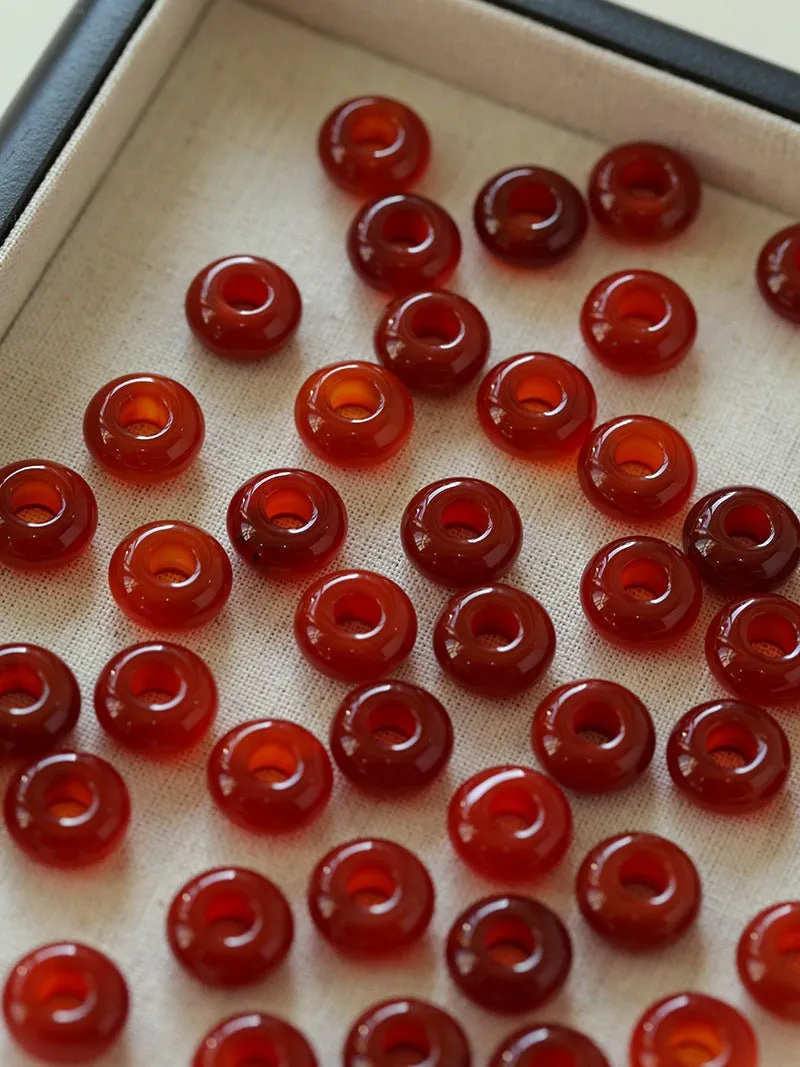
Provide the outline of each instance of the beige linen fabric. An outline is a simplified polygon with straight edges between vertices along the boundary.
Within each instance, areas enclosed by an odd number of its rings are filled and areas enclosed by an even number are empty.
[[[587,369],[598,391],[600,419],[631,412],[658,414],[684,431],[698,453],[699,491],[740,482],[769,487],[800,507],[797,467],[800,372],[797,331],[767,310],[753,285],[753,263],[761,242],[787,218],[709,186],[700,220],[681,241],[655,250],[618,247],[591,230],[578,254],[553,272],[514,273],[489,260],[474,236],[469,217],[474,193],[487,176],[505,165],[529,160],[553,166],[580,184],[604,145],[313,33],[235,0],[214,5],[3,343],[2,461],[45,455],[85,473],[98,496],[101,520],[93,550],[66,572],[45,577],[0,573],[0,641],[34,640],[63,655],[77,673],[85,698],[75,745],[111,758],[129,782],[135,812],[126,848],[100,868],[69,875],[30,864],[5,840],[0,889],[4,926],[0,971],[31,947],[53,938],[78,938],[110,951],[130,980],[134,1007],[124,1043],[103,1061],[106,1067],[182,1066],[208,1026],[232,1011],[258,1008],[289,1017],[310,1035],[324,1064],[338,1064],[341,1041],[356,1014],[380,997],[413,992],[433,999],[459,1016],[473,1040],[477,1063],[522,1020],[494,1018],[460,998],[443,967],[442,940],[460,907],[500,887],[471,874],[452,854],[445,832],[445,806],[456,784],[480,768],[505,762],[533,763],[528,730],[536,702],[558,683],[593,675],[621,680],[653,710],[659,741],[652,769],[633,789],[611,799],[572,798],[576,840],[561,869],[527,889],[562,914],[574,938],[575,966],[563,993],[531,1018],[567,1021],[595,1037],[622,1067],[628,1033],[644,1007],[663,994],[694,987],[744,1007],[758,1030],[765,1067],[793,1067],[799,1034],[749,1004],[733,971],[734,945],[745,920],[769,902],[799,896],[797,774],[786,794],[759,815],[732,820],[701,813],[673,791],[664,767],[664,745],[672,724],[690,705],[720,694],[702,659],[702,629],[720,601],[708,594],[700,622],[685,643],[655,656],[614,652],[588,629],[578,605],[578,578],[592,552],[628,528],[597,515],[581,496],[572,465],[525,466],[490,447],[476,424],[473,389],[449,400],[415,400],[416,427],[408,449],[390,465],[370,473],[341,472],[310,457],[295,434],[291,408],[298,386],[313,369],[335,360],[372,357],[371,333],[382,299],[355,279],[344,254],[344,234],[355,203],[326,182],[316,161],[315,136],[321,118],[337,101],[366,90],[396,95],[420,110],[430,125],[436,156],[420,190],[445,203],[463,229],[464,257],[452,285],[480,305],[493,329],[493,361],[532,348],[559,353]],[[90,703],[94,679],[110,654],[148,635],[124,619],[110,599],[104,574],[114,545],[135,525],[158,518],[196,521],[226,542],[223,519],[230,494],[247,476],[275,466],[305,466],[333,480],[349,507],[351,528],[340,564],[373,568],[398,580],[414,600],[421,624],[417,648],[399,675],[433,689],[451,711],[457,738],[451,770],[428,794],[398,802],[364,799],[339,776],[330,808],[314,826],[291,838],[259,839],[232,827],[212,808],[203,779],[211,738],[179,761],[158,765],[119,750],[97,728]],[[495,703],[460,692],[441,675],[431,651],[431,626],[447,594],[413,571],[399,548],[398,526],[405,501],[429,480],[460,473],[481,476],[504,488],[520,509],[525,527],[524,552],[508,579],[541,599],[552,615],[560,639],[553,667],[541,684],[521,699]],[[300,721],[323,738],[346,687],[324,680],[301,660],[290,631],[300,586],[265,582],[236,560],[232,602],[215,624],[179,638],[207,659],[218,680],[222,703],[214,736],[247,719],[272,715]],[[429,865],[439,894],[430,936],[404,956],[365,965],[342,960],[313,932],[303,897],[309,872],[327,846],[368,833],[408,843]],[[180,972],[170,957],[163,934],[165,911],[176,888],[206,866],[237,863],[253,866],[278,882],[293,903],[298,935],[288,963],[263,985],[233,994],[204,989]],[[647,829],[674,838],[696,858],[706,899],[698,925],[681,943],[655,956],[631,957],[608,948],[587,930],[572,899],[573,873],[589,846],[625,829]],[[92,465],[81,440],[81,417],[91,393],[117,374],[149,370],[171,374],[192,389],[204,408],[209,433],[197,465],[174,483],[140,490],[116,483]],[[698,306],[701,335],[683,366],[658,380],[636,381],[611,375],[591,359],[578,336],[578,311],[591,283],[624,266],[655,267],[686,286]],[[221,254],[262,253],[290,270],[304,295],[304,320],[296,340],[282,354],[256,367],[228,365],[203,352],[190,337],[181,312],[185,287],[197,268]],[[6,1067],[29,1064],[1,1033],[0,1061]],[[798,749],[797,708],[777,713]],[[678,540],[677,519],[647,531]],[[800,596],[797,577],[785,591]]]

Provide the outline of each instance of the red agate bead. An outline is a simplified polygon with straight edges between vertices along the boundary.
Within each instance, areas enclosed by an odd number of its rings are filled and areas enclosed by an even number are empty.
[[[471,1067],[472,1059],[469,1043],[461,1026],[450,1014],[431,1003],[408,997],[376,1003],[359,1016],[348,1033],[343,1050],[343,1067],[363,1067],[367,1064],[377,1067],[392,1067],[412,1053],[416,1054],[417,1062],[439,1067]]]
[[[748,1021],[735,1009],[725,1002],[702,994],[689,992],[674,994],[654,1004],[641,1016],[634,1029],[630,1044],[630,1067],[681,1067],[690,1055],[697,1064],[706,1062],[714,1067],[758,1067],[758,1051],[755,1035]]]
[[[800,1021],[800,971],[797,966],[797,954],[800,943],[800,901],[774,904],[760,912],[745,928],[738,943],[737,964],[739,975],[748,992],[763,1008],[791,1021]]]
[[[758,258],[756,270],[756,278],[759,289],[764,299],[771,309],[783,318],[793,323],[800,323],[800,224],[795,224],[776,233],[765,243]]]
[[[75,676],[66,664],[52,652],[33,644],[11,644],[0,646],[0,754],[10,756],[36,755],[50,748],[76,725],[80,712],[81,696]]]
[[[557,1024],[542,1023],[523,1028],[516,1031],[504,1040],[491,1056],[488,1067],[558,1067],[610,1067],[609,1061],[594,1042],[576,1030]]]
[[[260,1061],[272,1067],[318,1067],[318,1062],[312,1047],[302,1033],[281,1018],[258,1012],[251,1012],[229,1017],[214,1026],[203,1039],[192,1060],[192,1067],[247,1067],[248,1061],[256,1066]]]

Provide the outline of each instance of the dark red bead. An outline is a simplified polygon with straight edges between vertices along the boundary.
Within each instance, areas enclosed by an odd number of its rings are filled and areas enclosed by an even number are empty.
[[[312,919],[320,933],[340,951],[353,956],[381,956],[404,948],[420,938],[428,927],[434,909],[434,887],[426,868],[414,854],[399,844],[380,839],[360,839],[338,846],[326,854],[313,870],[308,888],[308,901]]]
[[[342,1062],[344,1067],[394,1067],[401,1062],[435,1065],[439,1067],[471,1067],[472,1057],[467,1037],[458,1022],[449,1014],[433,1004],[413,998],[402,998],[378,1003],[369,1008],[353,1024],[345,1041]]]
[[[197,627],[215,618],[225,606],[232,587],[232,568],[224,549],[212,535],[192,524],[178,521],[149,523],[135,530],[122,541],[113,554],[109,566],[109,584],[113,597],[122,611],[138,624],[153,629],[179,630]]]
[[[784,229],[773,235],[762,248],[757,262],[756,278],[759,289],[767,304],[780,316],[793,323],[800,323],[800,224],[795,224]]]
[[[556,689],[540,703],[534,714],[532,726],[532,741],[534,752],[545,770],[563,786],[581,793],[606,793],[625,788],[637,780],[650,764],[655,749],[655,732],[652,720],[644,704],[629,690],[614,682],[592,679],[566,684]]]
[[[297,607],[294,623],[294,633],[301,652],[312,666],[328,676],[345,682],[362,683],[375,680],[391,672],[407,659],[416,641],[417,619],[412,603],[403,590],[390,579],[369,571],[349,570],[326,575],[307,588]]]
[[[514,266],[529,268],[548,267],[560,261],[574,251],[583,239],[587,226],[587,211],[582,195],[568,179],[546,168],[533,166],[517,166],[501,172],[493,177],[482,187],[475,201],[473,216],[478,238],[493,255]]]
[[[83,1064],[102,1056],[117,1040],[128,1018],[129,1000],[127,983],[115,964],[102,953],[86,945],[70,942],[43,945],[19,960],[11,970],[3,992],[3,1009],[7,1027],[15,1042],[28,1054],[47,1064]]]
[[[672,426],[658,419],[642,415],[632,415],[617,418],[598,426],[585,441],[578,459],[578,475],[582,490],[596,508],[612,518],[641,521],[659,520],[673,516],[683,509],[693,492],[697,475],[694,454],[686,439]]]
[[[204,661],[188,648],[165,642],[136,644],[115,655],[100,672],[94,694],[94,707],[100,725],[120,744],[149,756],[170,756],[191,746],[207,733],[216,716],[217,706],[217,690],[213,676]]]
[[[706,635],[705,648],[707,661],[717,680],[738,698],[760,704],[784,704],[800,701],[800,604],[775,594],[764,594],[733,601],[724,606],[711,621]]]
[[[439,776],[449,760],[453,745],[453,731],[449,715],[441,703],[424,689],[397,679],[362,686],[348,695],[338,709],[331,726],[330,747],[333,758],[344,775],[362,789],[380,794],[392,794],[420,790]]]
[[[546,671],[553,659],[556,643],[555,630],[548,614],[540,603],[523,591],[500,582],[457,594],[449,600],[436,621],[433,637],[434,652],[441,667],[452,679],[467,689],[488,697],[501,698],[515,695],[532,686]]]
[[[461,255],[461,238],[456,224],[444,208],[427,198],[412,194],[398,194],[371,201],[360,209],[351,223],[347,237],[347,251],[354,270],[362,280],[372,287],[385,292],[403,294],[445,286],[455,270]]]
[[[427,168],[430,154],[430,142],[427,128],[415,111],[399,101],[379,96],[363,96],[341,103],[327,116],[320,129],[318,139],[318,154],[328,177],[340,187],[354,194],[367,197],[381,196],[409,188],[418,182]]]
[[[545,905],[531,898],[517,895],[497,895],[480,899],[460,914],[451,927],[446,944],[446,960],[451,977],[464,995],[487,1010],[511,1014],[531,1011],[541,1005],[562,987],[569,973],[572,961],[572,949],[568,932],[559,917]]]
[[[339,466],[353,468],[371,467],[394,457],[405,445],[411,433],[414,419],[412,400],[405,386],[393,373],[376,364],[354,361],[326,366],[312,374],[301,387],[297,395],[294,410],[295,425],[302,440],[312,453],[322,460]]]
[[[339,552],[347,531],[347,513],[341,497],[335,488],[323,478],[308,471],[296,469],[278,469],[259,474],[247,481],[233,495],[227,513],[227,529],[232,545],[244,561],[255,570],[268,577],[291,578],[320,569],[329,563]]]
[[[608,235],[624,241],[660,242],[679,235],[694,221],[700,208],[702,189],[698,175],[693,165],[683,154],[668,146],[647,142],[637,142],[620,145],[606,153],[596,164],[589,178],[588,203],[594,217]]]
[[[71,670],[58,656],[48,650],[32,644],[11,644],[0,646],[0,754],[8,756],[25,756],[38,755],[51,747],[75,726],[80,712],[81,696],[77,682]]]
[[[204,1038],[194,1055],[191,1067],[247,1067],[248,1063],[256,1067],[261,1063],[270,1067],[318,1067],[318,1062],[313,1050],[305,1037],[294,1027],[277,1017],[257,1012],[252,1012],[229,1017],[217,1024]]]
[[[473,380],[481,371],[488,357],[490,346],[489,328],[483,316],[476,306],[457,294],[443,290],[428,290],[398,297],[387,305],[376,325],[374,341],[376,354],[382,363],[397,375],[409,389],[433,395],[444,395],[456,392]]]
[[[739,975],[748,992],[763,1008],[791,1021],[800,1021],[800,970],[797,966],[798,952],[800,945],[800,901],[773,904],[758,914],[746,927],[738,944],[737,963]]]
[[[593,1041],[577,1031],[563,1025],[542,1023],[526,1027],[513,1033],[503,1041],[490,1058],[488,1067],[610,1067],[609,1061]]]
[[[234,255],[217,260],[201,270],[192,281],[186,294],[185,313],[191,330],[203,346],[218,356],[233,361],[250,362],[266,358],[283,348],[293,336],[300,322],[302,308],[300,294],[291,276],[275,263],[250,255]]]
[[[782,790],[787,780],[791,757],[789,742],[780,724],[764,710],[735,699],[701,703],[679,719],[672,731],[666,749],[667,767],[676,787],[696,804],[724,814],[748,812],[760,808]]]
[[[167,916],[167,938],[176,960],[195,978],[206,985],[230,987],[244,986],[262,980],[284,960],[292,944],[294,928],[291,910],[282,892],[269,880],[252,870],[230,867],[205,871],[188,881],[174,897]]]
[[[642,376],[662,373],[678,365],[686,357],[694,342],[697,331],[697,316],[689,296],[676,282],[654,271],[642,270],[627,270],[612,274],[600,280],[590,291],[581,310],[580,323],[585,343],[596,358],[611,369],[630,376]]]
[[[208,785],[212,798],[222,812],[232,821],[249,830],[262,833],[277,833],[296,830],[318,817],[327,804],[332,790],[332,768],[326,751],[317,738],[302,726],[285,720],[270,719],[243,723],[231,730],[218,741],[211,753],[208,765]]]
[[[130,802],[127,787],[118,772],[105,760],[91,754],[62,752],[47,756],[20,771],[10,782],[5,796],[4,813],[7,829],[17,845],[33,859],[49,866],[64,868],[84,867],[102,860],[118,847],[127,829],[130,816]]]
[[[689,511],[683,529],[684,550],[705,583],[723,592],[736,595],[766,592],[785,581],[794,571],[800,561],[800,522],[792,509],[781,499],[766,491],[748,487],[732,487],[715,491],[701,498]]]
[[[681,551],[658,538],[639,536],[614,541],[600,549],[587,565],[582,578],[580,592],[582,607],[589,622],[602,637],[624,648],[654,648],[669,645],[689,631],[698,617],[702,602],[701,584],[694,570]]]
[[[491,441],[506,452],[523,459],[538,460],[556,459],[576,450],[583,442],[593,426],[596,415],[596,399],[593,387],[584,373],[572,363],[557,356],[544,353],[527,353],[512,357],[491,368],[482,381],[477,396],[477,408],[480,424]]]
[[[45,460],[34,459],[10,464],[0,469],[0,564],[18,570],[35,570],[60,567],[72,561],[86,549],[94,534],[98,519],[97,504],[92,490],[81,476],[67,467]]]
[[[682,1067],[693,1062],[697,1064],[708,1063],[710,1067],[758,1067],[759,1062],[756,1038],[748,1021],[732,1006],[713,997],[690,992],[674,994],[652,1005],[639,1020],[633,1032],[630,1045],[630,1067]]]
[[[559,785],[533,769],[516,766],[500,766],[480,772],[463,783],[451,800],[448,812],[448,832],[454,848],[466,863],[489,878],[512,881],[536,878],[558,865],[564,857],[572,840],[572,818],[569,804]]]
[[[665,838],[649,833],[625,833],[606,839],[590,850],[580,866],[576,880],[577,901],[587,923],[602,937],[620,947],[633,951],[645,951],[660,948],[677,940],[696,919],[701,903],[701,884],[695,865],[683,850]]]
[[[205,430],[203,414],[193,394],[177,381],[156,374],[139,374],[119,377],[101,388],[91,400],[84,415],[83,430],[86,445],[96,461],[109,473],[130,482],[149,483],[177,475],[191,464],[203,443]]]
[[[475,478],[452,478],[428,484],[414,496],[405,509],[401,524],[401,539],[408,558],[428,578],[453,587],[470,587],[500,577],[510,569],[518,557],[522,543],[522,523],[516,507],[506,494],[491,484]]]

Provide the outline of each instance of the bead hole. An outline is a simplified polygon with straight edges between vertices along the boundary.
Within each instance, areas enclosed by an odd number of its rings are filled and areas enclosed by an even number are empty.
[[[393,898],[397,890],[397,884],[391,872],[386,867],[370,866],[357,871],[349,876],[346,883],[346,891],[349,897],[359,906],[367,910],[375,909],[384,905]]]
[[[679,1026],[669,1039],[669,1054],[677,1067],[705,1067],[713,1062],[727,1050],[727,1043],[715,1029],[700,1022]]]
[[[249,774],[261,781],[268,784],[274,784],[286,782],[297,772],[298,760],[292,749],[285,745],[275,744],[266,744],[257,748],[250,756],[247,762],[247,769]]]
[[[144,438],[155,436],[163,431],[171,421],[171,414],[169,408],[160,398],[146,394],[139,394],[126,399],[120,407],[117,421],[126,432],[135,437]]]
[[[780,932],[777,939],[777,950],[783,966],[800,974],[800,923]]]
[[[467,541],[477,540],[486,535],[492,525],[488,511],[481,505],[473,501],[464,499],[452,501],[443,508],[441,515],[441,526],[448,535],[456,540]]]
[[[222,892],[211,900],[205,909],[204,923],[214,936],[232,948],[249,934],[257,924],[257,918],[252,905],[242,893]]]
[[[43,480],[30,479],[14,487],[11,495],[10,509],[17,519],[27,525],[43,525],[56,519],[66,509],[66,502],[57,487]]]
[[[367,154],[377,154],[382,153],[393,146],[402,135],[400,128],[388,117],[364,109],[353,121],[348,132],[350,141]]]
[[[557,214],[559,203],[553,191],[546,185],[540,182],[531,181],[516,183],[509,192],[507,205],[509,215],[515,224],[524,226],[535,227],[549,221]]]
[[[64,774],[59,776],[45,789],[44,804],[51,817],[60,823],[68,826],[85,819],[97,802],[96,794],[89,783],[74,775]]]
[[[23,664],[19,664],[4,670],[0,674],[0,712],[7,715],[13,715],[18,712],[24,714],[27,709],[36,704],[44,697],[46,688],[43,678],[39,674]]]
[[[334,622],[339,629],[356,636],[366,636],[375,632],[382,624],[384,620],[384,613],[380,603],[376,598],[365,593],[357,592],[352,592],[344,595],[336,603],[334,609]]]
[[[620,175],[620,183],[625,190],[634,197],[641,199],[660,199],[666,196],[672,191],[673,183],[670,171],[664,164],[653,158],[643,158],[630,161],[621,168]]]
[[[490,797],[488,809],[489,816],[495,827],[510,835],[522,834],[531,830],[539,821],[541,817],[540,809],[535,799],[525,791],[511,785],[497,791]]]
[[[427,1062],[433,1050],[429,1036],[421,1025],[410,1022],[401,1022],[390,1027],[383,1040],[381,1062],[390,1067],[416,1067]]]
[[[464,332],[464,326],[461,318],[453,309],[441,303],[429,301],[418,307],[411,318],[410,327],[415,338],[424,345],[435,347],[442,347],[453,344],[461,338]]]
[[[633,854],[621,864],[618,876],[619,884],[628,894],[642,900],[654,900],[667,892],[672,884],[670,873],[659,857],[647,852],[639,852]]]
[[[665,300],[653,289],[642,287],[627,288],[617,294],[614,309],[614,316],[635,330],[648,331],[661,325],[668,316],[669,310]]]
[[[427,217],[420,211],[407,208],[403,208],[389,213],[384,220],[381,231],[381,237],[384,242],[402,250],[410,250],[419,248],[429,241],[432,235],[432,227]]]
[[[133,674],[130,687],[134,697],[154,710],[160,710],[173,704],[186,690],[182,679],[175,669],[164,663],[154,661],[142,664],[136,668]]]
[[[660,472],[667,466],[668,458],[665,450],[660,442],[654,438],[642,436],[629,436],[619,442],[614,453],[614,463],[626,473],[635,477],[646,477],[654,475]]]
[[[317,512],[312,500],[307,494],[295,489],[281,489],[270,494],[263,503],[262,510],[267,520],[274,525],[282,529],[292,530],[301,529],[309,525],[316,516]]]
[[[265,280],[255,275],[247,273],[235,273],[227,277],[221,289],[221,297],[231,308],[241,313],[254,313],[262,310],[270,304],[274,295],[270,287]]]
[[[742,505],[734,508],[724,517],[724,531],[729,538],[746,548],[760,547],[766,544],[771,540],[774,531],[768,515],[761,509],[752,505]]]
[[[364,421],[376,415],[383,406],[383,399],[379,391],[372,383],[356,378],[338,382],[331,390],[329,401],[331,409],[338,415],[346,420],[355,422]]]
[[[650,559],[637,559],[630,562],[624,566],[620,578],[622,589],[629,596],[640,601],[654,602],[666,596],[670,588],[669,574],[660,564]]]
[[[791,622],[776,614],[765,613],[752,620],[747,629],[746,637],[752,647],[763,658],[772,660],[790,657],[796,653],[800,644],[800,636]]]
[[[263,1038],[249,1038],[242,1035],[237,1036],[243,1039],[237,1041],[235,1048],[231,1050],[230,1067],[283,1067],[285,1061],[282,1053],[277,1050]],[[228,1054],[227,1046],[224,1053]]]
[[[553,411],[561,407],[566,398],[563,388],[557,380],[543,375],[526,376],[515,389],[516,400],[525,409],[533,413],[541,413]]]
[[[740,723],[732,722],[718,725],[708,735],[705,746],[708,754],[715,763],[724,769],[741,769],[748,768],[757,760],[760,750],[757,738]]]
[[[388,703],[379,706],[372,710],[368,716],[366,725],[369,732],[378,742],[388,748],[398,749],[404,747],[410,742],[418,737],[420,730],[420,722],[406,705]]]
[[[472,633],[477,642],[484,647],[491,650],[502,651],[511,647],[520,637],[522,628],[519,619],[510,609],[500,605],[488,605],[475,612],[471,623]]]
[[[189,581],[199,572],[199,561],[191,549],[177,542],[166,542],[156,546],[151,553],[147,562],[148,571],[153,578],[166,585],[179,585]]]
[[[623,725],[621,717],[616,708],[609,704],[600,702],[588,704],[577,711],[573,720],[573,730],[580,739],[590,744],[598,746],[611,745],[623,732]]]
[[[38,998],[55,1022],[66,1022],[91,999],[92,991],[84,974],[73,970],[63,970],[56,973],[50,973],[45,976],[37,992]]]
[[[515,969],[527,963],[537,952],[537,944],[532,932],[522,921],[513,919],[500,919],[493,923],[484,935],[484,946],[492,960],[506,968]]]

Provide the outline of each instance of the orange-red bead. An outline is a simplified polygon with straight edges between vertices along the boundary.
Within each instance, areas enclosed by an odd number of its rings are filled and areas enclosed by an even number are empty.
[[[797,967],[797,953],[800,946],[800,901],[775,904],[763,910],[747,925],[740,939],[737,952],[737,966],[740,977],[748,992],[763,1008],[791,1021],[800,1021],[800,972]]]
[[[326,750],[313,734],[300,725],[279,718],[243,723],[231,730],[218,741],[209,758],[207,778],[212,799],[230,820],[246,829],[261,833],[279,833],[299,829],[319,816],[327,804],[332,790],[332,768]]]
[[[332,560],[340,549],[347,531],[347,513],[341,497],[335,488],[323,478],[308,471],[295,469],[279,469],[262,473],[248,480],[233,495],[227,513],[227,531],[233,547],[247,564],[266,577],[291,578],[320,569]]]
[[[320,459],[339,466],[354,468],[374,466],[394,457],[406,444],[413,426],[413,404],[407,389],[395,375],[381,366],[363,362],[354,361],[326,366],[312,374],[300,388],[295,402],[294,415],[297,431],[306,446]]]
[[[47,460],[34,459],[10,464],[0,469],[0,564],[17,570],[35,570],[59,567],[71,562],[86,549],[94,534],[98,522],[97,504],[91,488],[81,476],[69,468]]]
[[[630,1067],[679,1067],[688,1062],[686,1056],[692,1056],[696,1062],[703,1063],[698,1057],[704,1056],[707,1063],[722,1067],[758,1067],[759,1060],[756,1038],[748,1021],[735,1009],[725,1002],[702,994],[689,992],[674,994],[652,1005],[640,1018],[634,1029],[630,1044]]]
[[[706,635],[705,648],[708,664],[719,682],[737,697],[759,704],[776,704],[793,703],[800,700],[800,604],[775,594],[765,594],[732,601],[723,607],[711,621]]]
[[[662,520],[676,514],[685,506],[694,489],[697,473],[693,451],[685,438],[671,425],[653,417],[641,415],[631,415],[613,419],[597,427],[587,438],[578,457],[578,474],[581,487],[588,500],[600,511],[613,518],[640,521]]]
[[[291,910],[282,892],[269,880],[252,870],[232,867],[208,870],[191,879],[175,895],[167,915],[167,934],[170,947],[177,961],[198,981],[210,986],[233,987],[248,985],[262,980],[284,960],[292,944],[294,927]]]
[[[36,755],[50,748],[76,725],[80,711],[81,696],[77,682],[71,670],[58,656],[48,650],[32,644],[11,644],[0,646],[0,695],[3,699],[0,708],[0,754],[11,756]]]
[[[477,410],[480,424],[492,443],[509,453],[522,459],[547,460],[559,458],[579,448],[592,428],[596,414],[596,399],[593,387],[584,373],[572,363],[557,356],[544,353],[527,353],[512,357],[491,368],[481,383],[477,396]]]
[[[117,605],[135,622],[149,628],[171,630],[189,629],[207,623],[218,615],[227,602],[232,587],[232,568],[225,551],[216,539],[198,527],[186,522],[151,522],[135,530],[122,541],[113,554],[109,566],[109,586]]]
[[[758,258],[756,270],[756,278],[759,289],[764,299],[773,311],[788,321],[796,324],[800,322],[800,224],[795,224],[776,233],[765,243]]]
[[[15,1042],[28,1054],[47,1064],[84,1064],[101,1056],[116,1042],[126,1023],[129,1007],[128,989],[124,978],[114,963],[102,953],[88,946],[71,942],[62,942],[41,946],[18,961],[11,970],[3,992],[3,1009],[7,1027]]]
[[[374,1004],[358,1018],[349,1031],[343,1050],[343,1067],[393,1067],[408,1054],[416,1054],[417,1062],[439,1067],[471,1067],[472,1059],[467,1037],[458,1022],[449,1014],[431,1003],[411,998],[402,998]]]
[[[300,322],[302,308],[300,294],[295,283],[288,273],[276,264],[253,255],[234,255],[214,261],[199,272],[190,284],[185,301],[186,318],[193,333],[204,347],[218,356],[232,361],[251,362],[266,358],[283,348],[293,336]]]
[[[399,844],[381,839],[360,839],[338,846],[326,854],[312,872],[308,892],[308,901],[312,920],[321,934],[343,953],[356,956],[382,956],[406,947],[420,938],[428,927],[434,909],[434,887],[426,868],[414,854]]]
[[[516,1031],[503,1041],[490,1058],[488,1067],[549,1067],[561,1067],[610,1067],[609,1061],[593,1041],[584,1035],[568,1027],[556,1024],[536,1024]]]
[[[148,483],[177,475],[190,465],[202,445],[205,431],[203,414],[193,394],[179,382],[157,374],[138,374],[119,377],[101,388],[87,406],[83,423],[84,440],[93,457],[108,473],[131,482]]]
[[[272,1067],[318,1067],[318,1062],[313,1050],[305,1037],[295,1028],[280,1018],[258,1012],[251,1012],[226,1018],[212,1028],[202,1041],[192,1060],[192,1067],[246,1067],[248,1061],[255,1064],[261,1062]]]
[[[689,296],[675,281],[653,271],[641,270],[628,270],[612,274],[600,280],[590,291],[581,310],[580,323],[585,343],[596,358],[610,369],[632,376],[642,376],[662,373],[678,365],[686,357],[694,342],[697,331],[697,316]]]
[[[390,673],[407,659],[416,641],[417,619],[412,603],[404,591],[390,579],[370,571],[349,570],[326,575],[310,586],[301,597],[295,614],[294,633],[301,652],[313,667],[330,677],[350,683],[368,682]]]
[[[426,126],[414,110],[399,101],[379,96],[362,96],[345,102],[334,108],[324,121],[318,134],[318,154],[328,177],[340,187],[356,195],[368,197],[380,196],[406,189],[417,183],[427,169],[430,153],[430,140]]]
[[[502,766],[485,770],[468,779],[454,794],[448,810],[448,832],[454,848],[464,861],[487,877],[510,881],[536,878],[556,866],[564,857],[572,840],[572,818],[569,804],[560,787],[552,780],[532,769],[515,766]]]
[[[457,294],[443,290],[427,290],[398,297],[387,305],[377,323],[374,340],[376,353],[381,362],[399,377],[409,389],[432,395],[447,395],[460,390],[480,373],[488,357],[490,346],[489,328],[482,314],[474,304]]]
[[[140,643],[116,654],[103,668],[95,685],[94,708],[100,725],[120,744],[149,756],[170,756],[191,746],[207,733],[214,720],[217,709],[217,690],[213,676],[204,661],[189,649],[171,642]]]
[[[431,288],[444,287],[456,269],[461,253],[461,238],[456,224],[444,208],[427,198],[412,194],[398,194],[371,201],[360,209],[351,223],[347,237],[347,251],[355,273],[372,288],[395,294],[405,294]]]
[[[683,154],[668,146],[647,142],[635,142],[618,146],[606,153],[596,164],[589,178],[588,203],[594,217],[609,236],[625,241],[658,242],[670,239],[680,234],[694,221],[700,208],[702,188],[695,168]]]

